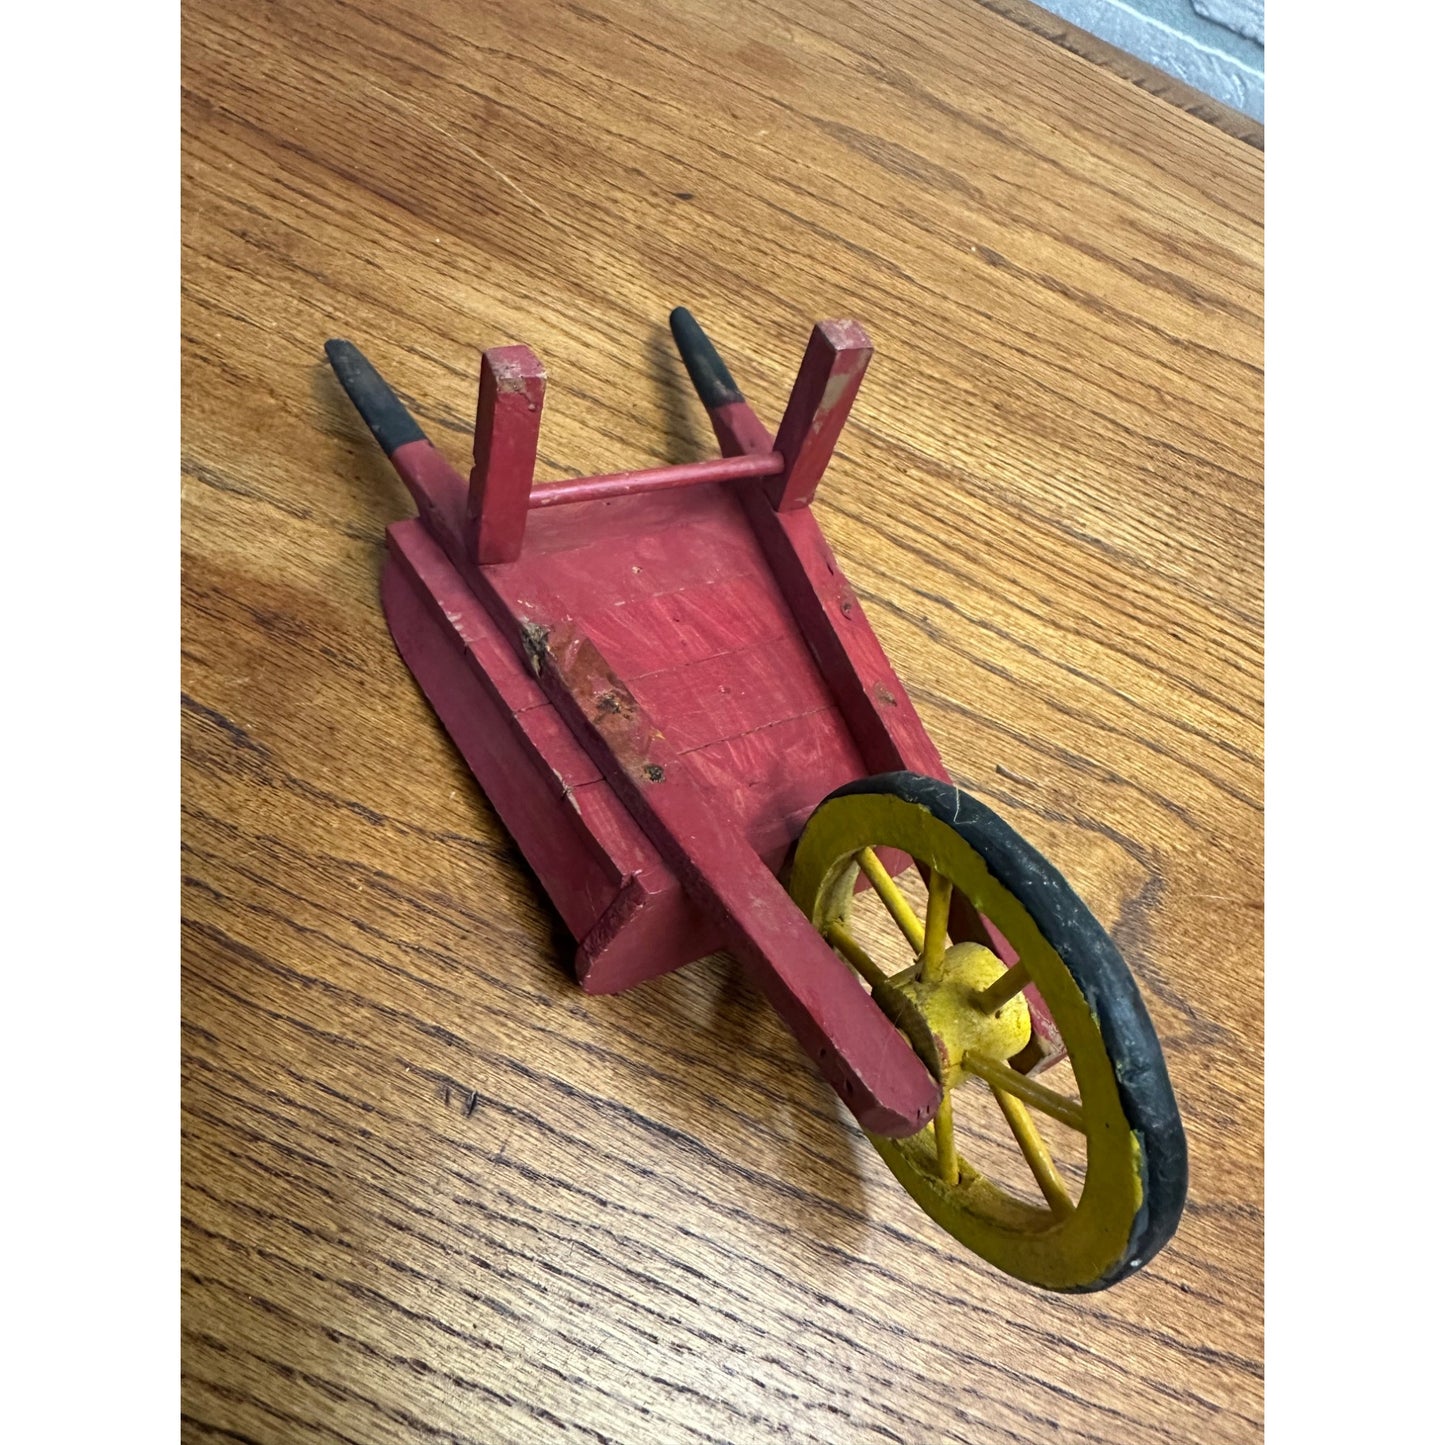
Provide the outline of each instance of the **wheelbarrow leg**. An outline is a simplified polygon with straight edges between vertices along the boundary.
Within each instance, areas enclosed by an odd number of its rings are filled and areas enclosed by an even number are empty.
[[[515,561],[521,554],[533,480],[546,380],[545,372],[537,356],[525,344],[491,349],[483,353],[467,510],[467,543],[470,560],[480,564]]]
[[[774,444],[785,460],[784,474],[767,482],[767,495],[775,510],[788,511],[810,504],[858,392],[874,348],[862,327],[849,319],[817,322],[812,332]]]
[[[813,327],[775,442],[752,410],[714,345],[688,310],[678,306],[669,316],[673,338],[698,396],[706,408],[724,455],[778,451],[784,458],[783,472],[766,483],[765,494],[774,510],[786,512],[810,505],[853,405],[874,350],[864,329],[852,320],[823,320]]]

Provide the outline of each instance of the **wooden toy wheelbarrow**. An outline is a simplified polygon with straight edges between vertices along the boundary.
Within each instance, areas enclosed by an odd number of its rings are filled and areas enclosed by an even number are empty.
[[[334,371],[417,503],[419,516],[390,526],[381,600],[398,649],[576,939],[576,977],[588,993],[618,992],[726,946],[736,956],[914,1199],[953,1236],[1011,1275],[1061,1291],[1104,1288],[1140,1267],[1173,1235],[1188,1179],[1184,1136],[1162,1053],[1133,979],[1106,933],[1053,867],[994,813],[954,787],[825,541],[809,506],[872,355],[864,330],[842,320],[815,327],[776,438],[766,431],[690,313],[672,313],[672,335],[722,448],[721,459],[533,485],[546,375],[529,347],[507,346],[484,353],[470,483],[456,473],[356,347],[342,340],[325,346]],[[999,1111],[1018,1152],[995,1168],[999,1147],[978,1125],[979,1110]]]

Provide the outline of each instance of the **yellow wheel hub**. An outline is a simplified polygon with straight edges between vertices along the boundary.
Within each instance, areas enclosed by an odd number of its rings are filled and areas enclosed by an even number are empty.
[[[932,977],[918,976],[878,987],[879,1004],[911,1038],[927,1036],[929,1041],[921,1051],[941,1079],[956,1071],[965,1055],[988,1058],[1004,1064],[1026,1046],[1031,1034],[1031,1022],[1025,998],[1016,994],[996,1010],[987,1006],[986,991],[1008,972],[1001,960],[984,945],[966,940],[945,950]]]

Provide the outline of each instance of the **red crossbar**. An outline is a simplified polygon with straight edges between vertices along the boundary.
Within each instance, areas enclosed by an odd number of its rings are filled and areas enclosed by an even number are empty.
[[[782,473],[785,463],[781,452],[768,452],[763,454],[714,458],[710,460],[608,474],[533,486],[527,504],[532,509],[706,483],[773,476]]]

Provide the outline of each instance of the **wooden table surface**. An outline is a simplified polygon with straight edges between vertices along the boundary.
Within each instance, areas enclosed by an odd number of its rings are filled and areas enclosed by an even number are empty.
[[[190,1440],[1229,1442],[1260,1437],[1262,1396],[1261,153],[968,0],[778,5],[327,0],[246,6],[192,0],[184,53],[184,1437]],[[361,343],[458,463],[467,455],[480,347],[527,340],[549,366],[541,474],[557,477],[708,455],[712,440],[666,340],[666,313],[692,305],[765,418],[777,420],[812,320],[853,315],[871,331],[877,355],[816,506],[821,523],[955,777],[1049,853],[1114,934],[1134,968],[1169,1059],[1192,1150],[1192,1199],[1175,1242],[1141,1275],[1102,1295],[1049,1297],[977,1263],[916,1209],[732,963],[717,957],[617,998],[581,995],[561,926],[393,650],[376,597],[384,527],[411,504],[329,374],[320,346],[338,333]]]

